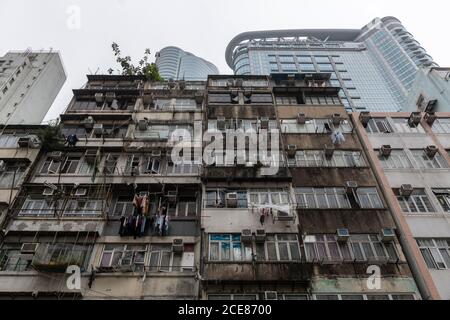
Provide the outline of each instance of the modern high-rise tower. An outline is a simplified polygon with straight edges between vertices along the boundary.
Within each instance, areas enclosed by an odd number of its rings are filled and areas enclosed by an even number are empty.
[[[24,52],[12,51],[0,58],[0,124],[15,125],[40,125],[66,80],[66,76],[59,52],[45,52],[43,51],[35,52],[28,50]]]
[[[331,73],[332,85],[342,88],[340,95],[348,111],[399,111],[405,108],[406,101],[420,69],[437,66],[425,50],[402,25],[398,19],[391,17],[377,18],[361,29],[305,29],[246,32],[235,37],[229,44],[226,50],[226,61],[237,75],[261,75],[273,73],[303,73],[316,72]]]
[[[156,65],[157,65],[161,76],[166,80],[172,79],[175,80],[206,80],[209,74],[218,74],[219,71],[215,65],[203,59],[181,49],[177,47],[169,46],[171,47],[166,47],[156,53]]]

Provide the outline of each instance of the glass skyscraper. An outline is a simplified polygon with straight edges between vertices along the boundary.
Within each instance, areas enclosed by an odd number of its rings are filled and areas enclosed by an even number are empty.
[[[158,67],[160,75],[166,80],[172,79],[175,80],[188,80],[197,81],[206,80],[209,74],[219,74],[219,71],[214,64],[181,49],[177,47],[169,46],[171,47],[166,47],[156,53],[156,64]]]
[[[235,37],[228,46],[226,52],[227,63],[238,76],[248,74],[261,75],[273,73],[292,73],[296,72],[307,73],[314,72],[331,73],[332,85],[342,87],[340,95],[348,111],[394,112],[405,109],[408,94],[411,89],[420,68],[437,66],[432,59],[414,38],[402,25],[398,19],[391,17],[381,19],[377,18],[361,29],[310,29],[246,32]]]

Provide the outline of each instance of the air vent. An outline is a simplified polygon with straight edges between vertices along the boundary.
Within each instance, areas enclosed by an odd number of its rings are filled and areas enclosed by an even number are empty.
[[[349,230],[348,229],[342,228],[337,230],[337,238],[338,242],[347,242],[349,240],[350,236]]]
[[[184,246],[183,239],[174,239],[172,243],[172,248],[173,252],[175,252],[180,253],[184,251]]]

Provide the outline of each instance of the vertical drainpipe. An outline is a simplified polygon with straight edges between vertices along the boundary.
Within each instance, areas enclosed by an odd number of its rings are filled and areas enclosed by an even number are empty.
[[[424,261],[423,257],[415,240],[400,206],[385,174],[377,159],[365,130],[359,120],[360,113],[354,113],[350,115],[358,136],[380,187],[386,200],[389,209],[396,224],[396,226],[400,232],[399,236],[399,240],[412,272],[414,278],[416,282],[421,295],[424,300],[441,300],[440,296],[429,271]]]

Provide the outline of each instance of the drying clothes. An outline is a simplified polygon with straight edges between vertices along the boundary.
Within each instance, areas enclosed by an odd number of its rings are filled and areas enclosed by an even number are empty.
[[[137,208],[142,208],[142,205],[143,197],[141,197],[136,194],[134,197],[133,202],[134,207]]]
[[[141,206],[142,215],[143,214],[148,217],[149,213],[149,205],[150,207],[149,199],[148,195],[145,195],[143,198]]]
[[[335,145],[339,145],[344,143],[346,140],[344,136],[341,132],[335,131],[337,132],[333,132],[331,136],[332,143]]]
[[[264,225],[266,217],[271,213],[271,208],[261,208],[260,211],[260,221],[261,225]]]
[[[68,146],[75,146],[76,144],[79,140],[76,135],[72,134],[73,135],[69,135],[66,139],[66,143],[67,141]]]

